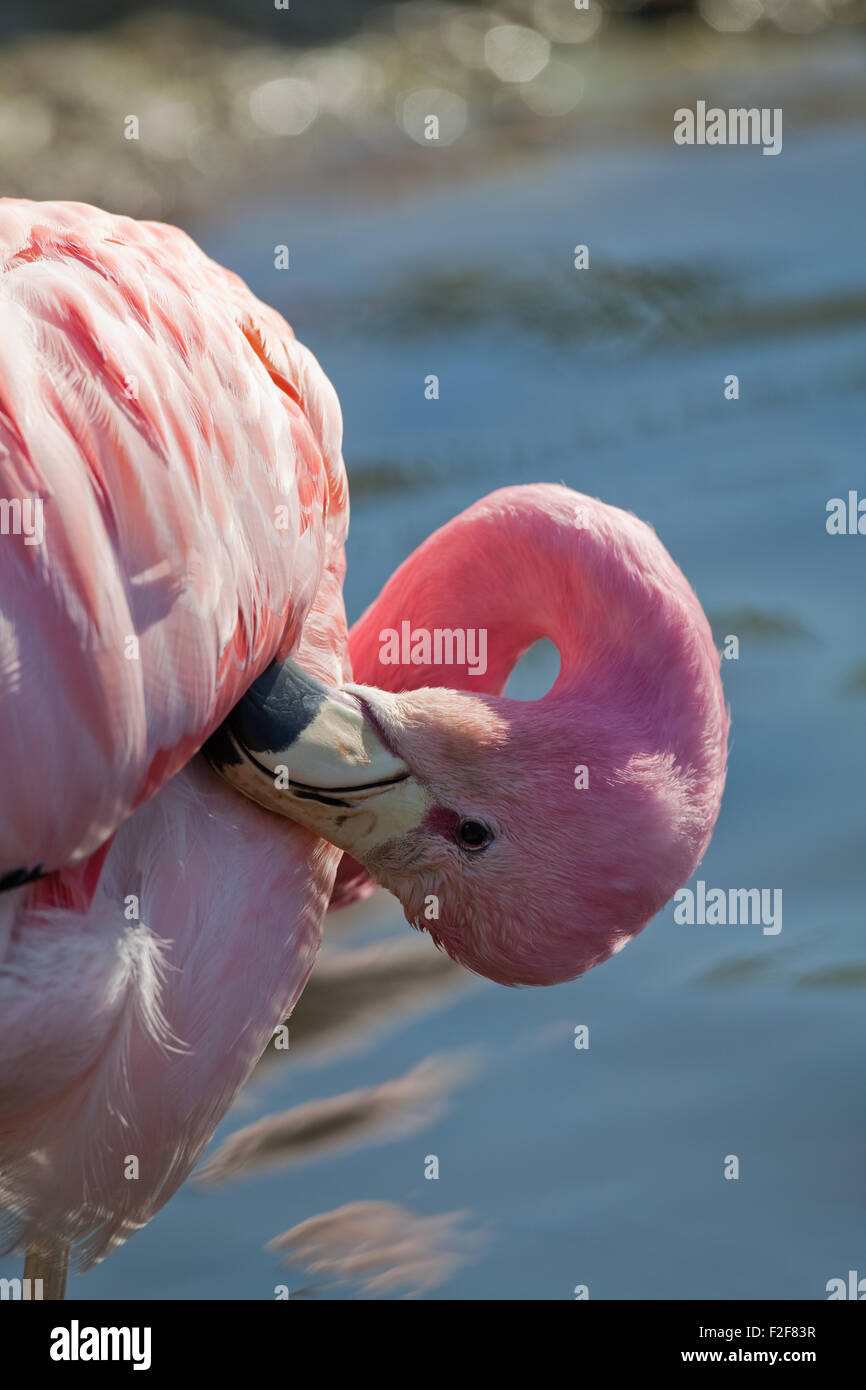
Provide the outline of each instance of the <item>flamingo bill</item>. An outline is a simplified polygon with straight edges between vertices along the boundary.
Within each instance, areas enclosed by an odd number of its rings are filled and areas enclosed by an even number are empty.
[[[379,844],[404,834],[421,823],[432,805],[432,797],[411,774],[408,766],[384,745],[356,695],[324,685],[290,660],[274,664],[257,680],[202,750],[221,777],[263,807],[297,822],[363,861]]]

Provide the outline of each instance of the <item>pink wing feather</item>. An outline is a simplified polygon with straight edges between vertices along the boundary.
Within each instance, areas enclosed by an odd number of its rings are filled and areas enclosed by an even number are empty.
[[[107,842],[122,821],[185,764],[267,663],[295,648],[330,552],[344,541],[348,512],[338,399],[312,355],[296,341],[288,325],[176,228],[114,216],[82,204],[0,200],[0,499],[7,501],[0,538],[0,700],[3,716],[0,792],[0,877],[78,864]],[[42,500],[43,536],[36,540],[35,511],[15,512],[26,500]],[[14,534],[17,515],[31,517],[31,535]]]

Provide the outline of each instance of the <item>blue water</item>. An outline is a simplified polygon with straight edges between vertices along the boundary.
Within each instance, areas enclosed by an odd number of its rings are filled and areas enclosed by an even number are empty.
[[[449,978],[425,997],[351,1021],[324,1055],[294,1049],[260,1075],[221,1127],[215,1143],[261,1116],[399,1077],[424,1058],[473,1052],[475,1069],[450,1091],[444,1112],[410,1135],[381,1135],[210,1189],[190,1181],[149,1227],[69,1290],[76,1297],[269,1299],[284,1281],[295,1297],[350,1298],[359,1288],[298,1269],[282,1273],[266,1242],[304,1219],[362,1199],[388,1200],[421,1216],[460,1211],[485,1243],[427,1298],[568,1300],[582,1283],[593,1298],[825,1298],[826,1280],[866,1266],[862,1065],[866,968],[863,940],[864,721],[866,642],[863,619],[865,538],[826,535],[825,502],[866,484],[863,462],[864,298],[862,129],[829,128],[787,139],[783,153],[661,147],[550,155],[454,186],[365,204],[280,197],[241,218],[192,229],[210,253],[239,271],[260,295],[284,310],[330,374],[342,400],[353,511],[346,598],[353,619],[396,566],[430,530],[502,483],[560,479],[650,520],[695,587],[721,636],[740,634],[740,660],[723,663],[734,728],[728,787],[715,836],[699,874],[709,885],[782,888],[784,928],[676,926],[669,907],[620,956],[571,985],[526,992]],[[412,939],[421,979],[432,945],[410,934],[394,901],[381,895],[329,921],[328,950]],[[555,653],[538,648],[519,668],[511,693],[540,694],[555,673]],[[273,245],[291,244],[292,271],[271,270]],[[590,246],[590,271],[572,269],[574,244]],[[440,376],[440,400],[423,399],[427,374]],[[722,396],[728,372],[740,379],[739,401]],[[589,1025],[590,1049],[574,1049],[576,1025]],[[739,1180],[724,1180],[726,1155],[739,1156]],[[423,1178],[429,1154],[440,1160],[438,1181]]]

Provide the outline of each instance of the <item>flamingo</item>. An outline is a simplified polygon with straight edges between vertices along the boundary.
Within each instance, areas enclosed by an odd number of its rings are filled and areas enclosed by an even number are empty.
[[[0,929],[0,1200],[5,1248],[28,1250],[24,1274],[45,1279],[45,1297],[62,1297],[70,1250],[84,1269],[149,1221],[185,1179],[313,968],[329,902],[349,900],[377,881],[401,899],[408,921],[470,970],[507,985],[546,985],[574,978],[622,948],[690,877],[709,841],[724,786],[728,723],[713,638],[697,597],[651,528],[630,514],[557,484],[505,487],[477,503],[421,544],[347,636],[342,594],[348,503],[338,399],[319,365],[281,317],[175,228],[114,215],[83,204],[0,200],[0,687],[3,716]],[[413,631],[484,630],[488,668],[387,658],[381,634],[408,621]],[[562,671],[544,699],[518,702],[501,693],[520,654],[541,636],[557,644]]]

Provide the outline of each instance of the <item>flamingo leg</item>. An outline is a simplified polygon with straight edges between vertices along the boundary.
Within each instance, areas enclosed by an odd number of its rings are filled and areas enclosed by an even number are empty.
[[[42,1298],[46,1300],[61,1301],[65,1299],[67,1277],[69,1258],[69,1246],[67,1242],[58,1240],[54,1242],[35,1242],[28,1247],[25,1258],[24,1279],[42,1280]],[[31,1290],[35,1287],[31,1281]]]

